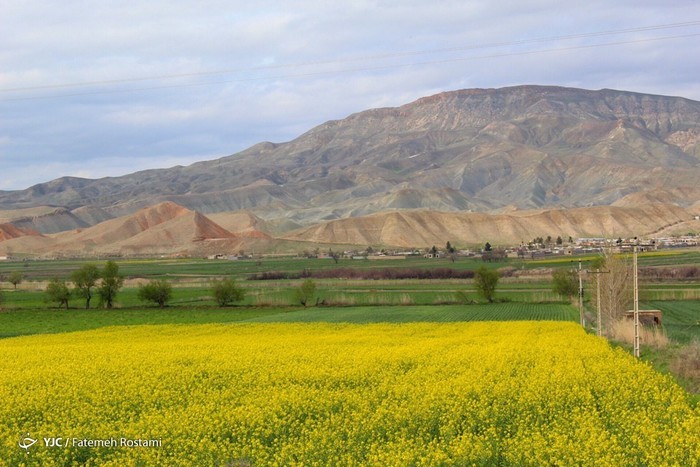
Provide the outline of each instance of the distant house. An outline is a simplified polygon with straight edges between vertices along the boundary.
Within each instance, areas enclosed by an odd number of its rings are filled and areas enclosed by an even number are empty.
[[[207,257],[207,259],[212,260],[229,260],[233,261],[239,259],[239,256],[233,255],[215,254]]]
[[[7,261],[9,259],[8,256],[0,256],[0,261]]]

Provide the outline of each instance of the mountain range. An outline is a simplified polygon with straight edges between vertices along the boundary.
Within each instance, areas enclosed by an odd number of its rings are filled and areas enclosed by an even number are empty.
[[[2,229],[0,253],[22,236],[48,245],[40,251],[73,251],[82,245],[128,252],[156,252],[158,244],[171,253],[179,241],[186,252],[215,238],[233,248],[252,243],[293,244],[300,242],[420,246],[450,240],[468,243],[491,241],[517,242],[539,235],[643,235],[673,226],[684,227],[700,210],[700,102],[680,98],[611,90],[594,91],[559,87],[520,86],[500,89],[472,89],[441,93],[395,108],[372,109],[324,123],[286,143],[263,142],[237,154],[211,161],[94,180],[64,177],[23,190],[0,192],[0,223],[13,226]],[[183,236],[166,229],[147,242],[109,224],[165,209],[178,212]],[[75,231],[87,232],[106,223],[114,235],[81,237]],[[74,240],[55,240],[68,235]]]

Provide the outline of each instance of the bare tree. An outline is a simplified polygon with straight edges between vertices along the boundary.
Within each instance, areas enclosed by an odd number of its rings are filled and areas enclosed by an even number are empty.
[[[594,304],[597,300],[597,287],[596,281],[600,281],[600,295],[601,311],[604,329],[610,329],[612,323],[623,318],[625,312],[631,308],[633,299],[632,280],[633,271],[630,258],[623,255],[613,253],[612,249],[606,249],[600,259],[592,265],[592,269],[600,268],[610,272],[603,274],[594,274],[592,278],[592,292]]]

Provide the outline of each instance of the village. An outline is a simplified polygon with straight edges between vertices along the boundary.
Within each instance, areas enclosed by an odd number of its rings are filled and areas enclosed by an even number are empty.
[[[493,246],[487,241],[483,246],[457,250],[448,240],[443,247],[434,246],[425,248],[399,249],[382,248],[378,250],[370,246],[364,249],[351,249],[336,252],[331,248],[325,251],[318,247],[301,251],[296,255],[300,257],[335,260],[343,259],[364,260],[403,259],[417,257],[432,259],[444,258],[454,260],[461,257],[465,258],[480,256],[486,261],[503,261],[509,259],[536,259],[552,256],[570,256],[600,253],[608,249],[615,253],[633,252],[635,245],[640,252],[669,249],[697,247],[700,243],[700,235],[690,233],[686,235],[645,238],[611,238],[595,237],[574,239],[569,237],[567,242],[560,236],[555,239],[538,237],[528,242],[522,242],[518,245],[505,246],[501,245]],[[284,256],[290,255],[273,255],[250,253],[241,250],[236,254],[227,254],[221,253],[208,256],[209,260],[242,260]]]

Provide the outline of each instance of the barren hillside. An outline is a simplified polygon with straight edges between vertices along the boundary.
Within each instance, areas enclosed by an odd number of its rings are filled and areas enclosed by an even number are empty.
[[[380,245],[410,247],[441,246],[450,241],[454,244],[482,244],[487,241],[500,244],[515,244],[528,241],[537,236],[568,237],[621,237],[641,236],[692,219],[691,214],[685,209],[672,205],[657,205],[629,208],[607,206],[561,210],[545,210],[540,212],[492,215],[481,213],[414,211],[404,211],[374,214],[369,216],[332,221],[313,226],[288,235],[286,239],[322,243],[345,243],[363,245]]]

